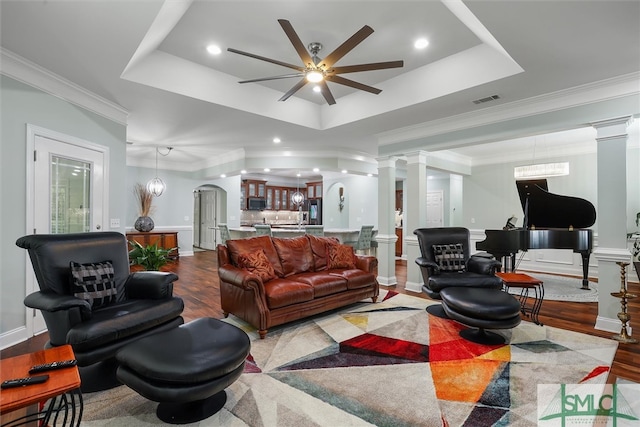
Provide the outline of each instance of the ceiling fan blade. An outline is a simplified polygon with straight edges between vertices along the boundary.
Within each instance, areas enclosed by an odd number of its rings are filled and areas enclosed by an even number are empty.
[[[321,92],[323,96],[329,105],[332,105],[336,104],[335,98],[333,96],[326,82],[324,80],[319,83],[321,90]]]
[[[341,45],[328,55],[321,61],[319,65],[323,63],[326,68],[329,68],[340,59],[375,31],[372,28],[366,25],[358,31]]]
[[[360,83],[345,78],[337,75],[330,75],[325,77],[326,80],[354,88],[365,91],[375,94],[379,94],[382,90]]]
[[[256,59],[260,60],[290,68],[303,72],[306,68],[299,66],[295,65],[272,59],[257,55],[231,48],[226,49],[230,52],[250,57]]]
[[[334,67],[328,71],[337,74],[348,73],[377,70],[403,67],[403,61],[401,60],[399,61],[393,61],[373,63],[353,65],[347,66]]]
[[[304,45],[292,26],[288,20],[280,19],[278,21],[301,59],[306,67],[311,67],[315,65],[311,56]]]
[[[306,85],[307,81],[304,77],[278,100],[281,101],[285,101],[301,88]]]
[[[291,78],[294,77],[304,77],[304,73],[293,73],[295,74],[282,75],[269,77],[253,79],[241,81],[237,82],[239,83],[252,83],[257,82],[274,80]]]

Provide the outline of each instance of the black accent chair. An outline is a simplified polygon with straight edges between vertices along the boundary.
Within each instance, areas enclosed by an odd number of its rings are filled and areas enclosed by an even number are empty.
[[[419,265],[424,282],[422,289],[430,298],[440,300],[440,291],[448,287],[461,287],[502,289],[503,284],[501,279],[494,274],[501,270],[501,263],[490,256],[484,255],[470,255],[470,233],[467,228],[459,227],[444,227],[440,228],[421,228],[413,231],[417,237],[422,256],[414,261]],[[436,246],[460,245],[462,250],[459,254],[459,271],[443,269],[442,260],[434,250]],[[446,317],[440,305],[427,307],[430,314]]]
[[[123,234],[116,232],[97,232],[93,233],[54,234],[27,235],[18,239],[16,245],[28,251],[40,290],[27,296],[23,303],[28,307],[41,310],[49,333],[49,340],[44,347],[48,348],[68,344],[72,347],[79,367],[87,367],[103,361],[113,365],[113,377],[115,379],[115,356],[119,349],[147,335],[174,328],[185,322],[181,316],[184,308],[183,300],[173,295],[173,282],[179,278],[173,273],[144,271],[130,274],[127,240]],[[73,281],[70,263],[84,264],[97,263],[108,265],[107,261],[111,264],[113,276],[111,294],[102,305],[91,304],[94,300],[74,296]],[[94,382],[89,373],[80,369],[84,391],[108,388],[101,384],[84,384]],[[101,372],[95,375],[105,375]]]

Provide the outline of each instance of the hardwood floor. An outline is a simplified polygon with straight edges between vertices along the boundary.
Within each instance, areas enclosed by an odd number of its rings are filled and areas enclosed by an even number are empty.
[[[195,252],[193,257],[183,257],[164,268],[176,273],[180,280],[175,284],[174,293],[182,297],[185,302],[184,319],[188,321],[201,317],[222,318],[220,303],[216,253],[213,251]],[[552,301],[544,300],[540,314],[540,320],[546,325],[588,334],[609,338],[613,333],[593,329],[597,315],[597,303],[579,303]],[[613,383],[617,377],[628,379],[640,383],[640,344],[619,344],[608,381]],[[41,349],[48,338],[43,334],[0,352],[1,359]],[[395,291],[427,299],[426,295],[404,291],[406,279],[406,262],[396,261],[397,286],[393,287]],[[628,311],[631,316],[631,326],[636,331],[640,331],[640,298],[630,301]],[[640,295],[640,285],[636,283],[629,283],[629,291]]]

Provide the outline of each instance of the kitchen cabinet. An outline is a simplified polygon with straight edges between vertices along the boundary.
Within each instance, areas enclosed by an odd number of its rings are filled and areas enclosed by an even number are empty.
[[[266,190],[266,210],[270,210],[274,209],[274,188],[267,185]]]
[[[262,198],[266,197],[266,181],[256,180],[244,180],[243,183],[246,189],[246,197],[258,197]]]
[[[310,199],[321,199],[323,192],[322,183],[321,181],[319,182],[310,182],[306,183],[307,189],[307,198]]]
[[[179,258],[178,243],[178,232],[164,231],[141,232],[133,231],[126,233],[127,241],[135,241],[144,246],[156,244],[161,248],[166,249],[176,248],[168,254],[170,259],[175,259]],[[129,251],[133,248],[129,245]]]

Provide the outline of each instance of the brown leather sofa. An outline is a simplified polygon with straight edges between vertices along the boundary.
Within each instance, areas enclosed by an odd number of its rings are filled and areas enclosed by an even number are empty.
[[[378,259],[372,256],[355,255],[350,247],[340,244],[337,239],[307,235],[291,238],[280,238],[264,236],[226,241],[226,245],[218,245],[217,250],[220,284],[221,304],[225,317],[230,313],[242,319],[258,329],[260,337],[264,338],[269,328],[354,303],[370,297],[375,304],[379,293],[379,285],[374,274]],[[349,248],[351,260],[344,264],[345,257],[340,258],[337,254],[345,255],[345,247]],[[260,263],[256,258],[263,260],[265,265],[255,268]],[[249,258],[256,262],[246,262]]]

